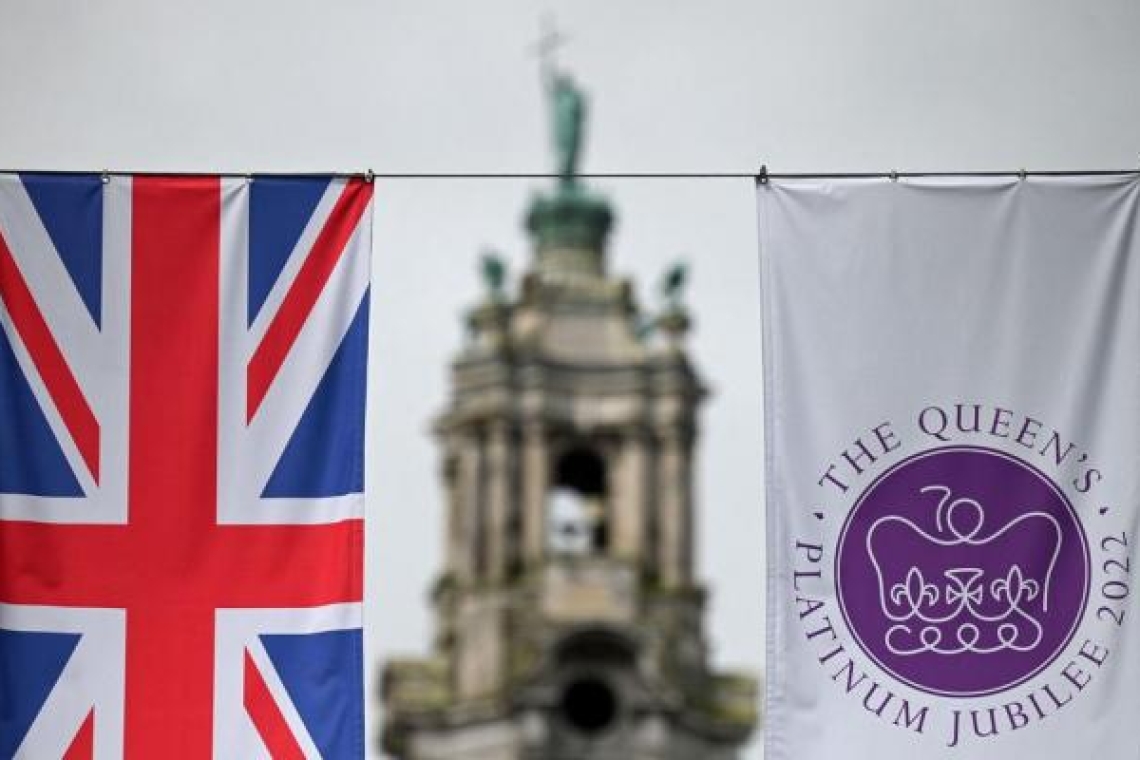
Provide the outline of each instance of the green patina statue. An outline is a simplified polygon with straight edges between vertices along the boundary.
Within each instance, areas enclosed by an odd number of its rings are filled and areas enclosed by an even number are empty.
[[[683,293],[688,277],[688,265],[684,262],[678,262],[667,271],[661,282],[661,293],[668,309],[674,311],[681,310]]]
[[[568,75],[555,72],[550,78],[550,94],[554,126],[554,138],[557,157],[557,170],[561,184],[566,187],[573,185],[578,168],[582,144],[586,109],[585,95]]]

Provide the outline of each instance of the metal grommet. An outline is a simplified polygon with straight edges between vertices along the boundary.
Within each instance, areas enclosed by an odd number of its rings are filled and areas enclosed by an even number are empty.
[[[375,179],[375,175],[372,169],[368,169],[365,174],[364,180],[369,184],[372,184]]]
[[[898,171],[892,170],[889,174],[889,178],[891,182],[897,182],[899,177]]]
[[[758,178],[759,184],[763,185],[767,185],[769,181],[767,166],[762,164]]]
[[[110,180],[110,173],[105,170],[101,174],[101,182],[105,185],[109,184]]]
[[[1028,175],[1027,170],[1023,168],[1018,171],[1018,176],[1020,181],[1026,180]]]

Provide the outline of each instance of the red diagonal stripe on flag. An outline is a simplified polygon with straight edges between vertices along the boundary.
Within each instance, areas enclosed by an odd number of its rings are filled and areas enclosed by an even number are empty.
[[[281,711],[264,681],[253,659],[247,651],[245,655],[244,678],[244,706],[273,760],[305,760],[305,756]]]
[[[99,482],[99,425],[94,415],[15,262],[7,243],[0,233],[0,295],[11,317],[12,322],[27,350],[52,400],[95,482]]]
[[[93,711],[89,711],[84,721],[66,752],[61,760],[91,760],[94,756],[94,746]]]
[[[362,180],[351,180],[346,185],[313,246],[265,333],[247,368],[247,423],[254,417],[274,379],[357,227],[372,195],[372,185]]]

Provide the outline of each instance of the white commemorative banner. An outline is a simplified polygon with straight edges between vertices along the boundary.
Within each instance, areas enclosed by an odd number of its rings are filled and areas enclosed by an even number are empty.
[[[1140,177],[1117,175],[772,180],[758,186],[764,310],[769,586],[766,760],[1063,759],[1134,760],[1140,756],[1140,617],[1135,549],[1140,533]]]

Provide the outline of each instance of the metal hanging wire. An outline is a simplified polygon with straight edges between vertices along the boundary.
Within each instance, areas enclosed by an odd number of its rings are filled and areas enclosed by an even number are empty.
[[[686,171],[636,172],[586,172],[575,174],[576,178],[587,180],[718,180],[747,179],[763,184],[770,180],[887,179],[977,177],[1001,178],[1107,176],[1140,175],[1140,169],[1046,170],[944,171],[810,172],[770,172],[765,165],[757,172]],[[553,172],[489,172],[467,171],[445,172],[377,172],[371,170],[322,172],[314,171],[272,171],[262,172],[153,170],[0,170],[0,173],[43,175],[98,174],[106,178],[113,176],[150,176],[183,177],[213,176],[231,178],[276,177],[317,177],[358,178],[368,181],[381,180],[538,180],[559,179],[560,175]]]

